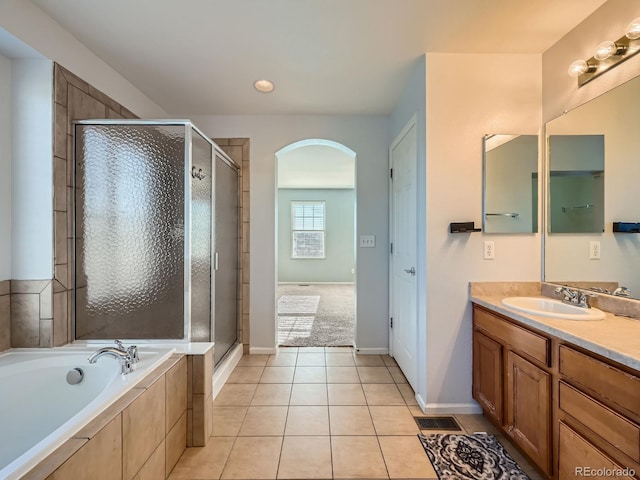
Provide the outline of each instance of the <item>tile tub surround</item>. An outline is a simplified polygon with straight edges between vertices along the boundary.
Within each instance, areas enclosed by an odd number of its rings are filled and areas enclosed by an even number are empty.
[[[22,478],[26,480],[74,480],[87,478],[96,479],[121,479],[125,480],[162,479],[167,477],[186,448],[187,376],[187,356],[180,354],[175,354],[141,380],[138,384],[106,409],[97,417]]]
[[[477,295],[470,298],[471,302],[475,303],[540,331],[559,338],[606,358],[636,370],[640,370],[640,342],[636,339],[640,338],[640,321],[607,313],[605,319],[598,321],[578,321],[558,319],[530,314],[511,309],[502,305],[501,301],[506,295],[497,295],[489,296]]]
[[[10,332],[11,346],[15,348],[46,347],[53,347],[53,327],[52,280],[10,280],[10,294],[6,296],[10,304],[11,326]],[[0,310],[4,301],[0,300]],[[1,310],[0,317],[5,311]]]

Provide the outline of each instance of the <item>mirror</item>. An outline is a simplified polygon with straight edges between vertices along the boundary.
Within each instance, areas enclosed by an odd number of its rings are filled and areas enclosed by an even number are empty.
[[[538,218],[538,135],[510,135],[494,134],[484,136],[483,175],[483,230],[487,233],[537,233]]]
[[[548,144],[547,160],[548,226],[545,236],[545,281],[584,287],[640,300],[640,234],[631,229],[626,233],[613,231],[615,222],[640,222],[640,205],[638,193],[640,137],[637,133],[637,126],[640,120],[640,111],[637,107],[640,96],[640,76],[547,123],[545,128]]]

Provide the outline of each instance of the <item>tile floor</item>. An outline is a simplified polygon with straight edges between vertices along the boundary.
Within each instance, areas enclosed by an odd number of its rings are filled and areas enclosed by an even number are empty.
[[[393,359],[385,355],[355,355],[349,347],[281,348],[277,355],[245,355],[215,400],[213,407],[213,433],[206,447],[187,449],[171,474],[170,480],[253,479],[348,479],[355,478],[378,479],[437,479],[436,475],[416,435],[420,432],[413,418],[422,414],[414,398],[414,393]],[[480,415],[458,415],[457,420],[467,432],[496,430]],[[509,445],[504,445],[524,470],[538,478],[521,456]]]

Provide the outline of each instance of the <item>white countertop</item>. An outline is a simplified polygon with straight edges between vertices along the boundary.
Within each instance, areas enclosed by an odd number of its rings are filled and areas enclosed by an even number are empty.
[[[501,300],[505,297],[497,296],[471,296],[470,300],[474,303],[513,319],[547,334],[554,336],[621,364],[640,371],[640,321],[607,313],[605,319],[596,321],[579,321],[559,319],[520,312],[502,305]]]

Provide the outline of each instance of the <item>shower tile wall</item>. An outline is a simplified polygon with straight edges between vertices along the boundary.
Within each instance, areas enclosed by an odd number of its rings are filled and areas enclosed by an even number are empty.
[[[246,138],[213,138],[214,142],[240,167],[239,171],[241,187],[240,205],[240,215],[239,250],[241,257],[239,264],[238,287],[238,338],[243,344],[244,353],[249,354],[249,311],[250,251],[249,230],[250,218],[249,211],[250,171],[249,167],[250,155],[250,140]]]
[[[0,352],[11,347],[11,314],[10,305],[10,280],[0,281]]]

